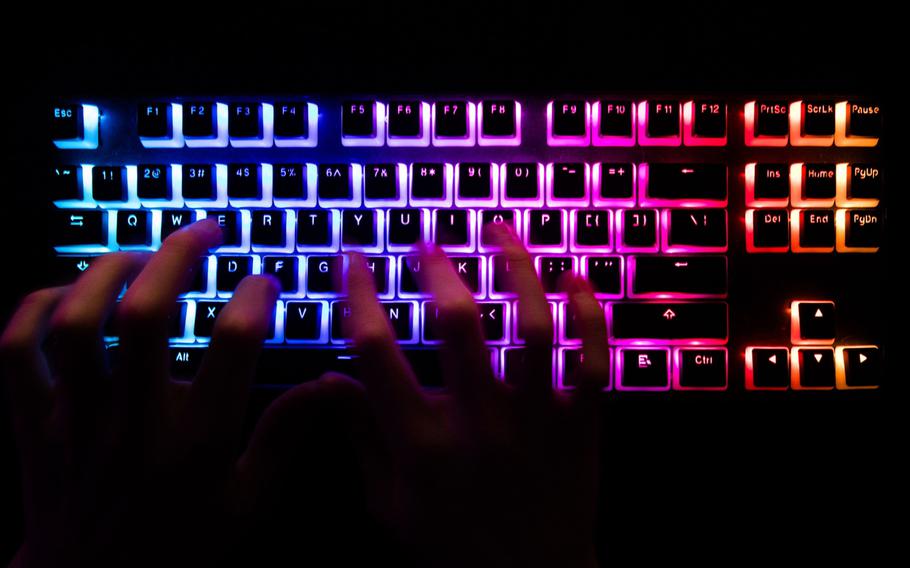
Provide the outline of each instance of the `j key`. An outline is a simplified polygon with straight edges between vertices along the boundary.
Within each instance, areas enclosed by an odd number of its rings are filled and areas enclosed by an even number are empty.
[[[287,302],[285,306],[285,337],[289,340],[301,340],[316,341],[322,338],[322,327],[324,304],[320,302]]]
[[[672,247],[677,246],[706,247],[714,248],[727,246],[727,218],[725,209],[676,209],[669,212],[669,227],[668,244]]]
[[[882,194],[882,174],[880,169],[876,164],[858,163],[848,164],[847,195],[847,199],[880,199]]]
[[[534,199],[540,197],[540,185],[538,177],[538,165],[535,163],[508,163],[505,168],[506,170],[504,192],[505,198],[516,199]]]
[[[416,294],[421,293],[419,282],[419,275],[421,268],[421,259],[417,256],[403,256],[400,260],[400,289],[401,293],[410,294]]]
[[[321,199],[338,199],[343,200],[352,198],[352,189],[350,179],[350,164],[323,164],[318,167],[317,195]]]
[[[170,103],[164,102],[149,102],[147,103],[139,103],[137,111],[137,129],[139,137],[154,138],[164,138],[172,136],[172,107]]]
[[[55,209],[52,213],[53,217],[54,237],[54,245],[59,246],[90,245],[102,245],[107,243],[107,216],[105,212],[100,210],[69,210]]]
[[[800,225],[799,244],[800,248],[819,248],[832,249],[835,245],[835,217],[832,210],[824,209],[804,209],[798,211]]]
[[[373,276],[374,285],[379,295],[391,294],[389,275],[389,267],[390,261],[389,257],[381,256],[369,256],[365,258],[365,263],[368,269],[372,272]]]
[[[722,138],[726,136],[726,115],[727,109],[725,103],[719,101],[709,100],[695,100],[693,104],[693,124],[692,129],[694,136],[699,137]]]
[[[364,196],[368,199],[388,199],[393,200],[398,198],[398,193],[397,170],[395,164],[367,164],[364,169]]]
[[[849,248],[864,248],[868,249],[880,247],[883,228],[883,217],[881,211],[874,209],[849,209],[844,212],[845,220],[845,245]]]
[[[222,228],[223,236],[221,246],[241,246],[242,242],[241,217],[238,211],[232,210],[211,210],[207,211],[207,217],[214,217],[218,224]]]
[[[803,198],[810,199],[827,199],[834,198],[836,194],[836,179],[835,166],[832,164],[805,164],[803,167]]]
[[[669,366],[668,351],[664,349],[622,349],[621,353],[622,359],[622,375],[619,381],[622,389],[669,389]]]
[[[263,274],[270,274],[274,276],[279,280],[281,287],[283,293],[296,293],[298,290],[298,258],[295,256],[267,256],[263,258]]]
[[[215,321],[227,302],[211,301],[200,301],[196,303],[196,313],[193,332],[196,337],[203,338],[210,338],[214,329]]]
[[[553,167],[553,197],[557,199],[573,199],[585,197],[585,165],[582,163],[556,163]]]
[[[375,101],[346,101],[342,103],[342,135],[346,137],[370,137],[376,135],[375,105]]]
[[[658,223],[656,210],[647,209],[625,209],[621,211],[622,221],[622,242],[623,246],[631,248],[649,248],[657,246]]]
[[[599,130],[602,137],[631,137],[633,126],[632,119],[632,103],[628,101],[603,100],[600,105],[601,113]]]
[[[482,121],[483,131],[480,133],[485,136],[500,137],[511,137],[516,135],[516,117],[515,112],[516,106],[515,101],[507,100],[495,100],[493,101],[484,101],[481,105]]]
[[[752,374],[752,382],[755,388],[782,389],[790,386],[789,356],[787,348],[752,348],[751,352]]]
[[[166,200],[171,198],[171,190],[170,167],[166,165],[156,164],[140,164],[137,168],[137,194],[140,199],[159,199]]]
[[[702,200],[723,201],[727,200],[727,167],[723,164],[706,164],[652,163],[648,165],[647,197],[651,199],[670,200]]]
[[[757,101],[755,104],[755,123],[754,127],[756,136],[787,136],[789,132],[789,109],[787,101],[772,101]]]
[[[216,194],[215,167],[211,165],[199,164],[188,164],[183,166],[182,183],[182,194],[185,199],[204,200],[211,200],[216,198]]]
[[[720,256],[636,256],[634,260],[634,269],[632,283],[632,293],[636,295],[644,294],[649,295],[678,294],[685,295],[723,295],[727,293],[727,266],[726,257]]]
[[[618,340],[649,339],[672,340],[700,340],[722,342],[727,340],[727,304],[720,302],[688,303],[667,302],[656,303],[616,303],[612,305],[612,336]]]
[[[421,136],[422,119],[421,114],[421,105],[419,101],[390,101],[388,109],[388,131],[390,136],[395,137],[417,137]]]
[[[680,105],[678,101],[664,100],[659,101],[648,101],[647,132],[647,137],[652,138],[680,136]]]
[[[240,102],[238,103],[231,103],[229,110],[229,136],[232,138],[262,138],[262,105],[258,103]]]
[[[123,168],[118,166],[96,166],[92,168],[92,198],[97,201],[125,201],[127,198],[126,176]]]
[[[199,138],[210,138],[215,136],[215,124],[216,120],[215,111],[215,105],[210,102],[188,102],[184,104],[183,128],[185,136]]]
[[[253,163],[236,164],[228,164],[228,177],[227,190],[229,198],[252,199],[257,199],[261,198],[261,165]]]
[[[217,262],[216,284],[219,292],[232,292],[244,277],[252,273],[252,257],[246,256],[218,256]]]
[[[835,132],[835,115],[834,102],[829,100],[807,100],[802,103],[802,134],[812,136],[833,136]]]
[[[877,347],[847,347],[839,348],[843,362],[844,372],[843,370],[844,379],[843,384],[848,387],[871,387],[878,386],[880,382],[880,355]]]
[[[256,245],[271,246],[276,247],[285,246],[287,237],[286,232],[286,213],[282,210],[260,210],[252,211],[251,244]]]
[[[539,210],[535,209],[528,212],[528,245],[551,245],[558,246],[563,244],[563,216],[565,212],[561,210]]]
[[[480,199],[491,198],[493,189],[492,186],[491,163],[458,163],[458,181],[457,194],[459,197],[472,199]]]
[[[435,136],[439,137],[462,138],[467,137],[469,132],[468,127],[469,118],[467,108],[467,103],[464,101],[439,101],[434,105],[435,111]]]
[[[790,186],[788,168],[787,164],[780,164],[760,163],[755,165],[754,193],[756,199],[786,199],[790,193]]]
[[[573,273],[575,269],[573,260],[573,257],[558,257],[544,256],[539,258],[539,276],[545,293],[555,293],[560,292],[559,285],[560,279],[564,273]]]
[[[552,134],[556,136],[584,136],[587,130],[586,119],[586,106],[584,101],[578,100],[557,100],[552,103],[553,109]]]
[[[307,198],[306,175],[306,168],[301,164],[294,164],[287,163],[283,164],[274,164],[273,169],[272,190],[274,199],[289,199],[304,200]]]
[[[421,199],[441,199],[445,197],[444,165],[441,163],[412,163],[411,188],[411,197]]]
[[[54,200],[78,200],[82,199],[81,181],[81,170],[79,166],[68,165],[64,166],[56,166],[51,170],[50,183],[52,190],[52,195]]]
[[[877,138],[881,136],[882,126],[882,114],[878,105],[871,103],[864,103],[852,102],[848,104],[848,135],[853,136],[860,136]]]
[[[833,343],[836,336],[835,311],[835,304],[831,302],[794,302],[795,314],[796,318],[792,320],[793,343]]]
[[[308,114],[307,103],[301,102],[279,102],[275,104],[274,121],[274,136],[284,138],[304,138],[308,137]]]
[[[723,389],[727,387],[727,354],[726,349],[717,349],[706,348],[702,349],[680,349],[678,355],[678,387],[682,389]]]
[[[439,245],[465,245],[470,244],[469,215],[467,210],[434,210],[435,224],[435,242]]]
[[[78,104],[66,104],[62,105],[55,105],[51,108],[50,117],[50,129],[53,140],[70,140],[82,138],[84,134],[84,119],[82,106]]]
[[[583,246],[596,246],[609,247],[611,242],[610,236],[611,232],[611,212],[606,210],[598,209],[589,209],[585,210],[577,210],[573,213],[575,216],[575,244]]]
[[[456,273],[465,285],[468,290],[473,294],[479,294],[481,291],[481,274],[480,265],[481,259],[478,257],[450,257],[452,264],[455,269]]]
[[[506,339],[507,330],[506,309],[506,305],[501,302],[483,302],[478,304],[480,318],[484,335],[487,341],[501,341]]]
[[[622,259],[618,256],[590,256],[585,259],[586,267],[586,276],[592,287],[596,293],[616,296],[622,294]]]
[[[190,209],[166,209],[162,211],[161,240],[162,242],[173,233],[193,223],[195,219],[194,214]]]
[[[333,233],[336,228],[333,222],[333,216],[331,210],[324,210],[310,209],[298,211],[297,226],[297,244],[302,247],[311,246],[329,246],[332,242]]]
[[[318,293],[322,294],[337,293],[341,291],[340,287],[343,275],[343,257],[339,256],[311,256],[307,258],[307,291],[311,293]]]
[[[753,211],[753,240],[755,248],[786,248],[789,244],[789,231],[788,212],[784,209],[761,209]]]
[[[494,244],[486,238],[486,231],[482,228],[489,224],[505,224],[511,227],[513,231],[517,229],[515,215],[515,211],[511,209],[488,209],[482,211],[480,214],[481,229],[480,234],[480,242],[484,245],[489,246]]]
[[[352,209],[347,209],[342,212],[342,243],[346,245],[356,245],[371,246],[377,244],[377,236],[375,214],[376,216],[376,210]]]
[[[601,164],[601,178],[600,197],[606,199],[632,199],[634,190],[633,183],[634,166],[630,163],[610,163],[606,162]]]
[[[422,211],[419,209],[389,209],[389,216],[388,239],[390,245],[416,245],[420,240],[423,235],[422,227],[423,227]]]
[[[147,210],[119,210],[117,214],[116,239],[117,243],[122,246],[147,246],[151,245],[151,216]]]
[[[169,365],[171,376],[178,381],[192,381],[201,367],[202,361],[207,350],[203,348],[195,347],[185,347],[173,346],[169,348]]]
[[[833,348],[794,348],[797,352],[799,367],[798,383],[794,388],[810,388],[829,389],[834,387],[836,382],[835,375],[834,352]]]

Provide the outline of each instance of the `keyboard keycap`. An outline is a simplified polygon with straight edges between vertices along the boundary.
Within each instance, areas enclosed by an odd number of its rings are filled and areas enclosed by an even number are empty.
[[[262,198],[261,181],[261,168],[260,164],[252,163],[234,163],[228,165],[228,178],[227,189],[228,197],[232,199],[257,200]]]
[[[74,140],[82,140],[84,133],[84,118],[82,105],[76,104],[61,104],[52,106],[50,114],[50,130],[53,141]]]
[[[755,136],[760,137],[786,137],[789,132],[789,111],[787,101],[774,100],[776,101],[758,101],[755,105]]]
[[[352,189],[351,178],[351,166],[348,164],[324,164],[319,166],[317,186],[317,193],[320,200],[349,200],[354,197]]]
[[[259,103],[242,102],[230,103],[229,112],[229,136],[233,138],[250,139],[263,137],[263,105]]]
[[[171,175],[169,166],[161,164],[140,164],[137,168],[137,192],[139,199],[158,200],[170,200],[172,197]]]
[[[619,224],[617,233],[621,235],[619,250],[626,251],[656,252],[658,248],[658,220],[657,211],[652,209],[624,209],[617,212]]]
[[[54,245],[60,247],[105,247],[107,242],[107,212],[95,209],[81,209],[71,210],[57,209],[52,212],[53,233]]]
[[[286,302],[285,309],[285,336],[287,340],[294,342],[318,342],[327,339],[325,334],[327,322],[326,306],[324,302],[295,302]]]
[[[647,101],[646,130],[646,138],[654,139],[664,138],[669,139],[678,138],[680,135],[680,126],[681,120],[680,105],[678,101],[666,100],[653,100]],[[645,143],[645,137],[639,143]]]
[[[725,139],[727,130],[726,119],[727,109],[725,103],[715,100],[695,100],[692,104],[692,130],[693,142],[700,138],[709,138]]]
[[[588,117],[587,102],[580,100],[557,100],[550,103],[551,125],[550,123],[551,146],[556,138],[573,138],[580,139],[586,143],[586,138],[588,134]]]
[[[499,139],[515,139],[520,138],[519,126],[520,108],[517,102],[513,100],[489,100],[480,104],[480,121],[481,127],[480,131],[481,145],[485,139],[489,142]]]
[[[308,197],[308,192],[306,176],[307,176],[307,170],[305,165],[297,163],[280,163],[273,166],[272,181],[272,192],[274,200],[293,200],[306,201]]]
[[[251,237],[251,243],[254,247],[258,245],[264,247],[287,247],[286,212],[282,210],[269,210],[257,209],[252,212]]]
[[[147,247],[151,245],[151,216],[149,211],[143,210],[121,210],[116,212],[117,219],[116,232],[116,239],[119,246],[124,247]]]
[[[609,297],[616,298],[622,296],[622,256],[585,256],[583,262],[583,273],[591,285],[597,297]]]
[[[881,375],[881,356],[877,346],[843,346],[836,348],[836,384],[838,389],[863,389],[878,388]]]
[[[703,344],[721,344],[726,342],[728,336],[727,325],[728,319],[726,303],[720,302],[687,303],[673,302],[639,303],[625,303],[620,302],[611,304],[609,317],[611,338],[619,343],[627,343],[639,340],[661,340],[671,344],[685,344],[697,341]]]
[[[635,166],[631,163],[604,162],[595,166],[595,190],[599,183],[599,191],[594,192],[594,204],[597,205],[618,202],[622,204],[631,204],[634,198]]]
[[[342,256],[308,256],[307,260],[306,277],[306,288],[308,293],[322,296],[340,294],[344,268],[343,264],[344,260]]]
[[[308,104],[304,102],[278,102],[275,104],[274,127],[274,137],[293,139],[298,138],[307,138],[309,135]]]
[[[456,168],[456,200],[464,200],[465,202],[491,200],[495,199],[495,187],[492,164],[488,163],[459,163]]]
[[[368,248],[375,247],[379,244],[377,232],[377,216],[375,210],[355,209],[347,209],[342,211],[342,245],[357,247],[364,247]]]
[[[619,349],[620,372],[618,373],[616,386],[617,390],[670,390],[670,361],[668,349],[659,348],[657,349]]]
[[[549,181],[549,190],[548,201],[550,205],[557,205],[585,200],[587,196],[587,188],[589,172],[588,164],[583,163],[555,163],[548,167]]]
[[[462,209],[456,209],[446,210],[438,209],[433,211],[434,219],[435,243],[441,246],[456,247],[452,250],[469,249],[473,247],[473,211]]]
[[[480,224],[479,241],[481,245],[488,247],[495,245],[486,238],[485,226],[491,224],[505,224],[512,228],[517,234],[519,231],[519,226],[520,212],[510,209],[487,209],[480,212]]]
[[[643,205],[656,205],[670,203],[676,205],[684,204],[691,205],[719,205],[727,202],[727,167],[722,164],[684,164],[653,163],[640,165],[640,170],[642,178],[641,183],[646,193],[639,198]]]
[[[473,120],[474,108],[473,104],[466,101],[449,100],[436,102],[433,106],[434,118],[434,143],[437,144],[449,141],[463,141],[473,144]]]
[[[833,344],[836,336],[835,329],[835,303],[828,301],[793,301],[791,305],[791,343],[796,344],[808,345],[815,344]]]
[[[184,106],[183,128],[185,137],[191,138],[215,138],[217,133],[216,128],[217,119],[215,103],[207,102],[186,102]]]
[[[388,215],[388,237],[389,247],[400,247],[406,250],[416,245],[419,241],[425,237],[424,227],[423,212],[421,209],[390,209]]]
[[[381,297],[389,297],[393,295],[392,281],[390,276],[391,268],[391,259],[386,256],[365,256],[365,262],[366,266],[373,274],[374,285],[377,291],[377,295]]]
[[[727,215],[725,209],[675,209],[664,212],[666,216],[664,231],[665,240],[663,249],[667,252],[676,252],[695,251],[706,252],[710,251],[723,252],[727,250]]]
[[[836,168],[834,164],[809,164],[793,164],[795,175],[791,175],[791,182],[796,179],[797,183],[793,184],[792,190],[791,201],[794,206],[833,206],[836,195]]]
[[[227,303],[223,301],[200,301],[196,303],[196,314],[193,328],[193,332],[196,337],[205,339],[211,337],[218,316]]]
[[[421,261],[419,256],[402,256],[399,260],[399,291],[402,295],[411,297],[427,295],[422,292],[419,283],[419,275],[421,268]]]
[[[835,142],[838,146],[859,147],[871,147],[877,144],[882,131],[882,109],[878,104],[867,101],[842,101],[835,104]]]
[[[274,276],[278,279],[281,285],[281,291],[285,294],[293,294],[297,293],[299,288],[298,267],[298,257],[294,256],[265,256],[262,261],[263,264],[262,273]]]
[[[789,365],[790,358],[788,349],[784,347],[746,347],[746,389],[751,390],[785,390],[789,388],[791,381]]]
[[[217,290],[220,292],[233,292],[242,279],[248,275],[252,274],[253,260],[251,256],[217,256],[217,271],[216,278]]]
[[[333,239],[339,227],[338,212],[330,210],[310,209],[298,211],[297,222],[297,245],[302,248],[315,249],[333,248]]]
[[[239,247],[243,245],[242,237],[243,237],[241,224],[242,220],[242,216],[239,211],[233,210],[210,210],[206,212],[206,216],[215,218],[223,233],[222,247]]]
[[[565,248],[565,211],[556,209],[536,209],[527,211],[526,231],[528,248],[532,250],[560,250]]]
[[[790,194],[790,183],[789,168],[786,164],[778,163],[752,163],[746,165],[746,206],[763,206],[782,207],[788,205]]]
[[[565,256],[542,256],[537,259],[538,274],[543,288],[546,294],[557,294],[561,292],[559,286],[560,280],[565,273],[576,273],[575,261],[575,257]]]
[[[790,231],[789,226],[789,215],[787,209],[757,209],[747,211],[747,251],[752,252],[787,252],[789,248]]]
[[[82,200],[82,172],[80,167],[71,165],[62,165],[52,168],[49,178],[49,184],[51,188],[51,194],[54,200],[64,201],[69,200]]]
[[[445,201],[447,193],[446,190],[445,165],[441,163],[414,163],[411,167],[410,184],[411,182],[411,197],[412,201],[417,200],[421,201],[436,200]]]
[[[791,387],[795,390],[830,390],[834,388],[836,382],[834,358],[834,349],[821,347],[794,347],[791,352]]]
[[[834,102],[830,100],[807,100],[802,103],[800,108],[802,127],[800,136],[826,137],[833,137],[835,132],[835,123]]]
[[[392,202],[397,202],[401,196],[399,192],[398,171],[396,164],[386,163],[388,164],[366,164],[364,171],[364,197],[368,200],[380,200]]]
[[[536,163],[508,163],[503,166],[503,201],[514,200],[528,200],[542,205],[543,199],[541,188],[542,177],[540,173],[540,165]]]
[[[149,138],[168,138],[173,135],[172,124],[172,107],[171,103],[165,102],[148,102],[138,104],[137,117],[137,132],[140,137]]]
[[[191,224],[195,221],[195,213],[188,209],[164,209],[161,213],[162,218],[161,223],[161,233],[160,237],[162,242],[173,233]]]
[[[837,205],[841,207],[873,207],[877,206],[882,196],[883,176],[880,168],[876,164],[862,163],[842,163],[837,165]]]
[[[882,211],[875,209],[838,209],[837,214],[837,252],[877,252],[882,243],[884,219]]]
[[[835,216],[833,211],[829,209],[792,209],[791,214],[790,226],[791,230],[791,244],[793,252],[833,252],[835,245]]]
[[[680,390],[727,390],[727,350],[723,348],[680,348],[675,351],[675,359],[674,388]]]
[[[504,302],[479,302],[478,306],[480,318],[485,339],[488,342],[500,343],[508,340],[509,321],[508,318],[508,304]]]
[[[197,200],[215,200],[217,197],[216,176],[215,166],[204,164],[187,164],[182,167],[182,195],[184,199]]]
[[[126,181],[125,168],[117,166],[94,166],[92,169],[92,198],[96,201],[106,202],[127,200],[127,186]]]
[[[593,209],[578,209],[572,213],[574,217],[572,224],[574,228],[573,237],[574,247],[594,247],[606,252],[611,249],[612,214],[609,210]]]
[[[342,103],[342,138],[374,138],[377,134],[376,101],[358,100],[360,101],[346,101]]]
[[[632,276],[629,296],[633,298],[708,297],[726,296],[727,290],[727,259],[723,256],[634,256],[629,258],[630,272]]]
[[[413,101],[390,101],[388,109],[388,129],[389,137],[406,138],[420,138],[423,133],[423,119],[422,114],[424,111],[420,102],[411,100]]]
[[[616,138],[629,138],[633,140],[633,126],[634,105],[631,101],[625,100],[601,100],[598,107],[599,113],[599,117],[598,132],[600,137],[609,139]]]

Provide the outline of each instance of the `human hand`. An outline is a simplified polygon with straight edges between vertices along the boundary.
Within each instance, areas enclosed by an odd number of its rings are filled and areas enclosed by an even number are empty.
[[[517,294],[525,355],[522,369],[508,369],[508,384],[495,380],[476,305],[443,252],[429,245],[422,252],[421,286],[431,293],[439,309],[442,362],[448,394],[424,394],[395,340],[394,334],[377,300],[372,276],[362,257],[353,254],[348,275],[348,299],[352,312],[348,328],[360,366],[360,372],[378,428],[368,428],[360,446],[371,508],[417,554],[422,566],[537,566],[558,567],[596,566],[593,539],[598,472],[598,393],[608,380],[609,361],[604,314],[586,282],[576,276],[564,284],[583,337],[583,359],[574,393],[553,392],[551,372],[553,325],[550,309],[528,254],[509,228],[488,226],[509,262],[511,289]]]

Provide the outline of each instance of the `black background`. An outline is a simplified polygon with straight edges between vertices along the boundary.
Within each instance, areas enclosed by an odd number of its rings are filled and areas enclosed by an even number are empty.
[[[28,214],[45,204],[45,197],[30,190],[50,149],[37,124],[47,104],[62,97],[93,94],[146,96],[201,93],[292,92],[511,92],[651,90],[682,93],[720,91],[767,93],[830,91],[875,95],[886,107],[889,134],[898,134],[899,115],[906,112],[906,93],[895,89],[905,69],[895,16],[867,3],[842,9],[754,4],[732,13],[726,6],[648,5],[636,9],[608,4],[584,5],[563,2],[546,6],[445,4],[346,6],[336,11],[224,5],[203,10],[147,5],[120,8],[113,21],[85,5],[79,18],[70,12],[8,19],[6,28],[23,30],[22,39],[8,32],[3,40],[8,76],[3,114],[5,157],[0,183],[5,290],[0,302],[0,322],[5,320],[17,297],[41,283],[42,225]],[[736,564],[746,562],[883,565],[895,547],[906,499],[902,405],[906,372],[889,371],[883,391],[870,397],[762,397],[694,399],[649,398],[608,403],[604,450],[604,480],[598,542],[606,565],[649,565],[661,561],[703,564]],[[321,510],[318,531],[328,549],[356,540],[365,560],[396,555],[357,514],[355,491]],[[0,527],[0,560],[7,558],[22,539],[16,468],[8,424],[0,423]],[[291,515],[270,533],[275,551],[293,540],[301,550],[300,532],[286,524]],[[903,211],[892,176],[888,189],[892,231]],[[881,320],[881,326],[895,325],[902,304],[890,279],[884,289],[894,299],[893,322]],[[888,154],[903,150],[900,135],[889,136]],[[840,274],[854,283],[870,275]],[[314,550],[315,557],[348,558]]]

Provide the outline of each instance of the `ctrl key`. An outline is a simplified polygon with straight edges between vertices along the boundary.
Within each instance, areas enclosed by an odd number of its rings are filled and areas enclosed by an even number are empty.
[[[836,387],[842,390],[875,389],[879,387],[881,375],[880,352],[877,346],[840,346],[835,349],[836,379]]]

